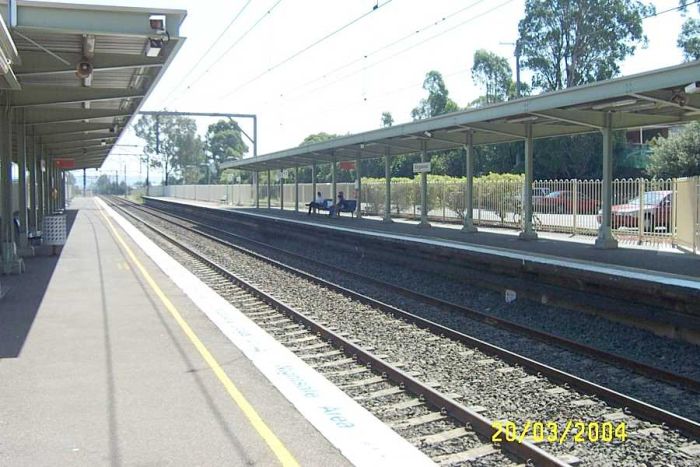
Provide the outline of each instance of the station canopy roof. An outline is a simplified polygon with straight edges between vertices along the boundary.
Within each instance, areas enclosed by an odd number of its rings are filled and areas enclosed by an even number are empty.
[[[2,15],[0,27],[0,88],[3,103],[13,108],[13,121],[28,124],[28,134],[37,136],[46,154],[56,158],[64,158],[76,168],[91,168],[100,166],[144,101],[160,79],[184,40],[179,34],[179,28],[186,15],[185,10],[168,10],[99,5],[85,5],[28,1],[17,1],[16,14],[10,14],[6,1],[0,1]],[[165,17],[164,30],[149,20]],[[82,62],[82,73],[76,73]]]
[[[526,124],[532,124],[533,139],[585,133],[600,130],[604,125],[605,113],[612,113],[612,129],[621,129],[674,124],[700,119],[700,60],[686,64],[518,99],[481,108],[451,113],[432,118],[307,145],[242,160],[225,162],[221,167],[255,171],[284,169],[324,162],[376,158],[386,155],[397,155],[420,152],[424,142],[429,152],[461,148],[465,144],[468,132],[472,132],[474,145],[493,144],[525,140]]]

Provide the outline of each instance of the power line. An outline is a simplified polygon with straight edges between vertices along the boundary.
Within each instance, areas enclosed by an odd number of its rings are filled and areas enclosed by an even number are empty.
[[[381,8],[392,2],[394,0],[387,0],[381,4],[377,3],[371,10],[363,14],[337,29],[300,50],[247,81],[230,92],[222,96],[222,100],[235,93],[258,79],[290,61],[333,36]]]
[[[656,12],[652,14],[645,16],[642,17],[642,19],[645,19],[658,16],[666,13],[678,10],[682,10],[688,7],[689,6],[700,3],[700,0],[693,0],[695,1],[689,3],[683,4],[680,5],[660,12]]]
[[[201,73],[187,86],[187,90],[191,89],[195,84],[215,66],[219,63],[222,58],[226,55],[248,35],[252,31],[280,4],[282,0],[277,0],[261,17],[232,44],[222,53],[218,56],[206,70]]]
[[[453,17],[463,12],[472,8],[486,0],[478,0],[467,6],[445,16],[429,24],[380,47],[359,58],[338,67],[314,79],[300,85],[290,90],[289,92],[293,92],[316,82],[322,80],[335,73],[351,66],[366,59],[370,56],[374,55],[416,35],[438,26]]]
[[[456,29],[470,22],[488,14],[512,2],[514,0],[507,0],[492,8],[477,15],[473,16],[458,24],[452,27],[425,39],[417,43],[403,49],[391,55],[366,66],[361,69],[342,76],[335,80],[315,88],[297,97],[298,97],[312,93],[337,83],[368,69],[395,58],[400,55],[405,53],[416,47],[432,40]]]
[[[205,53],[201,55],[199,59],[186,73],[184,77],[179,83],[168,95],[163,101],[167,103],[171,97],[186,81],[191,74],[214,48],[217,43],[228,31],[235,22],[242,14],[253,0],[248,0],[212,43]]]

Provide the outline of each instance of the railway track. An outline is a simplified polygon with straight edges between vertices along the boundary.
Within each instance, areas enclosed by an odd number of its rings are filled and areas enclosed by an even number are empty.
[[[649,378],[677,385],[696,392],[700,392],[700,381],[691,377],[657,367],[566,338],[530,327],[480,311],[476,309],[403,287],[394,283],[354,271],[275,246],[207,224],[200,224],[195,229],[205,231],[234,240],[240,241],[299,260],[357,279],[380,288],[450,312],[459,313],[471,319],[531,338],[547,344],[552,345],[627,369]],[[199,219],[204,221],[221,222],[213,214],[200,214]],[[169,212],[166,214],[185,222],[194,222],[191,218]],[[138,209],[144,209],[137,205],[133,206]]]
[[[700,433],[698,424],[682,418],[546,366],[440,326],[371,299],[322,281],[292,268],[267,260],[268,265],[274,264],[286,274],[292,273],[316,284],[323,283],[327,291],[340,292],[346,297],[353,296],[353,301],[375,308],[383,312],[383,324],[377,328],[387,333],[380,339],[385,339],[390,335],[405,334],[401,342],[423,341],[423,353],[428,349],[433,350],[430,356],[455,355],[466,366],[475,368],[460,376],[464,380],[470,380],[470,373],[483,373],[499,375],[497,379],[508,388],[507,396],[491,397],[477,397],[465,388],[455,387],[448,382],[434,381],[430,384],[421,383],[418,378],[411,378],[411,374],[420,375],[422,380],[453,371],[454,367],[450,366],[440,372],[432,373],[432,363],[417,369],[412,367],[405,372],[381,359],[376,359],[367,349],[384,345],[382,341],[373,340],[361,333],[349,332],[350,339],[340,336],[322,323],[331,323],[338,326],[340,332],[349,333],[339,323],[347,314],[331,319],[322,313],[314,314],[304,310],[305,319],[304,326],[312,328],[314,333],[322,333],[324,339],[333,341],[344,349],[345,355],[354,355],[364,365],[370,363],[373,370],[378,370],[382,377],[372,375],[357,387],[383,383],[383,376],[415,394],[423,394],[428,403],[443,410],[416,414],[408,419],[393,422],[401,430],[420,425],[425,429],[434,429],[434,424],[443,421],[442,416],[454,417],[458,422],[456,426],[433,433],[422,433],[417,437],[408,436],[421,445],[443,440],[440,443],[462,438],[442,439],[451,436],[463,435],[463,424],[468,423],[471,428],[479,427],[475,421],[482,417],[483,431],[478,432],[487,437],[494,432],[490,423],[497,417],[486,418],[485,412],[497,413],[499,418],[516,419],[523,423],[527,417],[537,416],[538,410],[513,409],[501,410],[486,405],[519,405],[503,398],[521,399],[519,390],[534,398],[539,394],[539,404],[548,405],[547,400],[560,405],[563,394],[567,395],[564,407],[558,409],[556,413],[568,413],[572,416],[591,419],[596,417],[608,420],[628,420],[633,430],[629,444],[634,446],[634,455],[658,459],[658,453],[649,453],[649,446],[663,445],[665,453],[682,465],[687,461],[692,466],[692,448],[693,444],[667,428],[679,429],[696,439]],[[553,454],[537,462],[537,466],[549,462],[559,462],[553,455],[563,455],[571,451],[576,452],[583,462],[590,465],[606,465],[601,459],[609,459],[615,450],[613,445],[592,444],[589,449],[563,444],[547,445]],[[211,235],[179,226],[161,218],[159,222],[170,224],[169,230],[180,232],[176,236],[192,236],[197,249],[204,248],[201,244],[209,242],[219,248],[223,245],[231,251],[231,245]],[[458,457],[436,457],[443,462],[465,462],[465,456],[488,452],[488,445],[483,443],[460,451],[442,455]],[[505,442],[502,447],[522,460],[534,458],[531,453],[524,454],[515,452],[528,444]],[[366,370],[359,368],[333,369],[330,376],[344,378],[354,374],[362,374]],[[560,385],[543,384],[543,378],[524,374],[516,368],[505,363],[522,366],[531,372],[540,373],[553,381],[558,381]],[[640,419],[634,419],[627,410],[620,411],[619,407],[626,407],[641,417],[666,423],[667,427],[654,426]],[[210,261],[209,267],[218,268],[217,274],[232,274],[223,267],[197,253],[190,251],[189,255],[195,254],[201,256],[197,261]],[[265,292],[259,291],[254,280],[244,278],[250,288],[264,294],[263,302],[270,303],[277,299]],[[381,407],[418,407],[417,402],[399,401],[388,405],[382,400]],[[287,305],[276,303],[275,307],[293,316],[296,321],[303,320],[302,315],[292,313]],[[591,393],[618,406],[617,410],[608,407],[591,397]],[[283,330],[270,329],[272,333],[301,332],[287,324]],[[168,235],[162,232],[165,226],[149,225],[152,232],[161,235]],[[470,401],[471,410],[454,401],[457,397]],[[436,389],[436,382],[442,388],[455,397],[446,397]],[[404,354],[400,353],[388,357],[400,363]],[[567,389],[566,384],[579,389],[584,394],[577,394]],[[473,399],[484,401],[484,406],[472,405]],[[318,352],[328,354],[338,352],[337,348]],[[225,260],[229,253],[214,253]],[[496,356],[503,361],[499,362],[488,356]],[[484,387],[474,392],[488,392]],[[169,242],[180,242],[171,236]],[[226,287],[222,287],[221,294],[226,294]],[[491,453],[482,457],[488,460]],[[252,252],[244,253],[252,258]],[[397,389],[384,388],[391,392]],[[260,258],[255,256],[255,261],[259,262]],[[128,215],[138,219],[133,213]],[[257,275],[249,271],[252,276]]]

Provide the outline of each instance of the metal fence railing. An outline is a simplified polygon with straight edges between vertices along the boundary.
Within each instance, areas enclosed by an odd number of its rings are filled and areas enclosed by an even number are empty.
[[[613,181],[612,192],[613,201],[612,225],[618,239],[634,241],[674,241],[676,218],[686,208],[676,205],[675,180],[618,179]],[[570,180],[538,180],[533,183],[533,226],[537,231],[557,232],[575,235],[596,235],[599,228],[603,183],[599,180]],[[522,228],[522,182],[515,180],[482,181],[477,179],[474,184],[473,218],[475,225],[497,227]],[[385,182],[363,182],[361,208],[365,216],[383,216],[388,208],[392,216],[413,219],[420,217],[420,186],[418,181],[394,181],[391,185],[391,206],[385,206]],[[254,186],[247,185],[180,185],[164,187],[162,195],[239,206],[255,206]],[[458,223],[464,219],[465,203],[464,184],[450,181],[433,181],[428,183],[428,218],[433,221]],[[266,207],[269,195],[271,207],[293,209],[295,202],[295,189],[293,183],[271,185],[269,194],[267,184],[261,183],[259,187],[260,207]],[[299,209],[315,197],[311,183],[301,183],[299,187]],[[354,183],[337,183],[337,190],[345,193],[348,200],[356,197]],[[316,188],[325,198],[331,198],[331,183],[317,183]]]

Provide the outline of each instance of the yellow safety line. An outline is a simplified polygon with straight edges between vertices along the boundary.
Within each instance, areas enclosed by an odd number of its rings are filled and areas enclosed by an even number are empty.
[[[184,319],[175,306],[164,293],[114,227],[102,208],[98,206],[100,212],[106,221],[113,234],[141,273],[146,281],[178,324],[205,361],[213,371],[230,396],[247,418],[253,427],[274,453],[283,466],[295,467],[299,465],[294,457],[262,419],[257,412],[227,375],[218,362]]]

